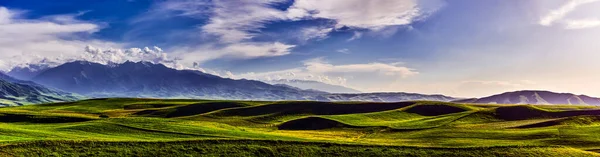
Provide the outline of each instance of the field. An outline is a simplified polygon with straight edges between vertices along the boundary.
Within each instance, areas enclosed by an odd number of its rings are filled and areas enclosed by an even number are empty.
[[[88,100],[73,102],[0,108],[0,156],[479,156],[600,156],[596,151],[600,150],[600,108],[585,106],[481,105],[423,101],[390,103],[369,103],[347,102],[341,103],[293,101],[288,102],[185,100],[136,99],[113,98]]]

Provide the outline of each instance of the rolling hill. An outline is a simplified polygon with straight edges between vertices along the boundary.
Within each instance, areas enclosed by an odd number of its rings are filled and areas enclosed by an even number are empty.
[[[0,108],[0,143],[0,156],[194,156],[407,156],[588,156],[600,156],[600,137],[597,133],[600,129],[600,108],[594,106],[556,105],[519,105],[467,104],[429,101],[414,101],[394,103],[354,102],[270,101],[237,101],[215,100],[108,98],[59,103]]]
[[[69,93],[55,90],[47,88],[41,85],[28,81],[23,81],[15,79],[4,74],[0,73],[0,106],[18,106],[30,104],[34,104],[55,102],[72,101],[77,100],[83,97],[75,95]]]
[[[566,104],[575,105],[600,105],[600,98],[596,98],[584,95],[577,95],[569,93],[558,93],[547,91],[524,90],[526,91],[520,91],[508,92],[492,96],[475,99],[467,99],[454,101],[461,103],[471,103],[494,104],[545,104],[547,105],[552,104],[557,105],[561,104],[566,105]]]

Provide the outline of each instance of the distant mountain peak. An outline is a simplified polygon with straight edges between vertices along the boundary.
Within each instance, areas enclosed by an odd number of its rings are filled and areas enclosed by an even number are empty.
[[[550,91],[538,90],[521,90],[519,91],[515,91],[507,92],[486,97],[475,99],[465,99],[456,101],[456,102],[473,103],[496,104],[544,104],[549,105],[553,104],[568,105],[600,105],[600,98],[596,98],[584,95],[577,95],[570,93],[558,93]]]

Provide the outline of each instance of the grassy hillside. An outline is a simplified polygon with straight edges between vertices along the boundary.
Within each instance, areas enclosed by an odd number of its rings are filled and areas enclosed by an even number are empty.
[[[486,105],[473,105],[437,102],[370,103],[286,102],[238,101],[133,99],[114,99],[87,100],[75,102],[0,108],[0,156],[40,156],[55,155],[78,156],[105,156],[126,155],[153,156],[158,153],[167,156],[199,155],[252,156],[531,156],[599,156],[593,151],[600,150],[600,108],[576,106]]]

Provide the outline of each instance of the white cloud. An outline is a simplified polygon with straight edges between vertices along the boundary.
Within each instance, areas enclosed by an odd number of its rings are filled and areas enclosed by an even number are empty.
[[[45,59],[56,60],[65,60],[68,58],[74,58],[81,55],[82,49],[87,45],[95,45],[105,47],[121,47],[121,45],[114,43],[97,40],[85,39],[80,38],[77,34],[90,34],[98,31],[102,28],[97,24],[89,22],[76,20],[76,16],[80,14],[66,15],[57,15],[38,18],[40,19],[25,19],[20,17],[27,12],[21,11],[16,11],[8,9],[4,7],[0,7],[0,53],[0,58],[4,58],[0,62],[0,70],[7,70],[17,65],[30,63]]]
[[[387,26],[407,25],[436,10],[440,7],[432,4],[440,4],[440,0],[430,0],[426,3],[414,0],[378,0],[370,1],[354,0],[348,1],[337,0],[327,1],[305,0],[296,0],[288,10],[275,9],[271,5],[287,1],[283,0],[273,0],[253,1],[249,0],[237,1],[231,1],[217,0],[213,1],[201,0],[181,0],[179,1],[166,1],[158,4],[157,11],[162,12],[167,11],[176,12],[181,16],[187,16],[208,19],[208,23],[200,27],[199,35],[217,38],[218,42],[210,43],[205,43],[199,46],[179,47],[176,52],[186,52],[195,54],[183,54],[185,59],[193,59],[188,56],[194,56],[199,59],[192,62],[201,62],[218,58],[246,58],[267,57],[287,55],[295,45],[271,41],[257,42],[250,40],[260,35],[260,29],[270,22],[279,21],[291,21],[304,19],[325,18],[337,21],[337,27],[346,26],[378,30],[384,30]],[[299,37],[302,42],[313,39],[319,40],[327,38],[329,33],[335,30],[334,26],[309,26],[300,29]],[[362,32],[356,32],[351,40],[362,37]],[[210,54],[206,52],[222,53],[220,54]]]
[[[414,21],[419,19],[421,16],[426,15],[439,9],[441,1],[427,0],[427,3],[420,2],[416,0],[371,0],[367,1],[363,0],[330,0],[326,1],[314,0],[296,0],[292,6],[288,10],[288,17],[292,19],[313,18],[323,18],[337,20],[337,28],[344,26],[370,29],[375,30],[381,29],[390,26],[405,25],[410,24]]]
[[[240,1],[226,1],[184,0],[182,1],[167,1],[158,4],[157,11],[175,11],[180,13],[179,16],[188,16],[201,18],[208,16],[208,23],[200,27],[198,34],[217,39],[214,42],[204,43],[200,45],[191,46],[187,46],[172,48],[174,52],[182,59],[182,63],[190,65],[194,63],[198,64],[206,61],[221,58],[246,59],[264,57],[270,57],[288,55],[295,45],[288,44],[275,41],[256,42],[249,40],[257,36],[257,32],[268,22],[286,19],[284,11],[274,9],[269,5],[280,2],[281,0],[252,1],[248,0]],[[307,33],[305,38],[318,38],[320,32],[315,32],[318,34]]]
[[[568,29],[582,29],[596,27],[600,26],[600,20],[596,19],[585,19],[581,20],[572,20],[566,21],[565,28]]]
[[[570,0],[559,8],[551,11],[550,13],[540,18],[538,23],[543,26],[551,26],[556,23],[560,23],[564,25],[566,29],[579,29],[586,28],[595,27],[600,25],[600,21],[593,19],[573,20],[565,19],[566,16],[577,9],[580,6],[595,2],[598,2],[598,0]]]
[[[307,41],[312,39],[321,40],[327,38],[329,33],[334,29],[332,28],[314,27],[308,27],[304,28],[300,31],[301,33],[300,39],[303,41]]]
[[[219,46],[215,44],[208,44],[196,47],[182,47],[176,48],[172,50],[172,55],[177,57],[179,63],[188,67],[193,67],[194,63],[198,66],[202,63],[207,61],[216,59],[220,58],[243,59],[248,59],[264,57],[273,57],[287,55],[291,53],[291,49],[295,47],[295,45],[290,45],[278,42],[269,43],[267,42],[242,42],[240,43],[236,43],[228,44],[224,46]]]
[[[11,11],[10,12],[7,8],[1,7],[0,8],[0,24],[4,24],[10,22],[11,18],[13,18],[13,17],[15,13]]]
[[[351,53],[349,49],[343,48],[345,49],[339,49],[336,51],[342,53],[346,54],[350,54]]]
[[[77,17],[85,13],[57,15],[42,17],[38,19],[27,19],[19,18],[23,11],[14,11],[0,6],[0,53],[0,70],[7,71],[14,67],[40,63],[55,66],[69,61],[82,60],[106,64],[111,63],[121,63],[127,61],[146,61],[156,63],[161,63],[174,68],[182,68],[174,58],[169,58],[167,54],[159,47],[147,48],[149,47],[124,49],[122,44],[90,39],[80,38],[77,34],[91,34],[100,30],[101,28],[98,24],[77,20]]]
[[[122,63],[127,61],[131,61],[136,62],[143,61],[155,63],[160,63],[175,68],[177,67],[176,62],[174,59],[168,57],[168,54],[163,52],[161,48],[154,46],[153,48],[145,47],[141,49],[140,48],[120,49],[114,49],[112,48],[104,50],[100,48],[96,48],[92,46],[85,46],[85,53],[80,56],[79,60],[85,60],[94,62],[106,64],[111,63]]]
[[[337,65],[328,63],[321,58],[316,58],[304,61],[304,66],[300,67],[276,71],[263,72],[259,73],[251,72],[238,74],[228,75],[235,79],[244,79],[262,80],[264,81],[284,79],[293,80],[308,80],[317,81],[329,84],[346,86],[351,85],[355,88],[367,88],[368,84],[366,86],[362,86],[364,82],[372,82],[376,79],[378,84],[383,83],[389,83],[408,77],[417,75],[419,73],[412,69],[396,65],[381,63],[353,64],[343,64]]]
[[[305,62],[305,69],[313,73],[328,74],[348,74],[350,73],[357,74],[374,73],[380,76],[408,77],[416,75],[419,73],[412,69],[405,67],[389,64],[381,63],[373,62],[375,63],[359,64],[332,65],[319,59],[310,60]]]
[[[229,45],[219,51],[223,51],[220,54],[224,56],[231,56],[235,58],[250,58],[265,57],[269,57],[280,56],[290,54],[290,49],[296,46],[292,45],[289,45],[278,42],[270,43],[259,43],[248,42],[244,43],[234,44]]]
[[[284,12],[270,7],[269,5],[275,3],[280,2],[281,0],[241,1],[213,1],[213,12],[209,20],[209,23],[201,27],[204,32],[210,34],[218,36],[222,42],[229,43],[233,43],[253,38],[256,35],[248,32],[255,31],[263,27],[264,24],[271,21],[285,19]]]

